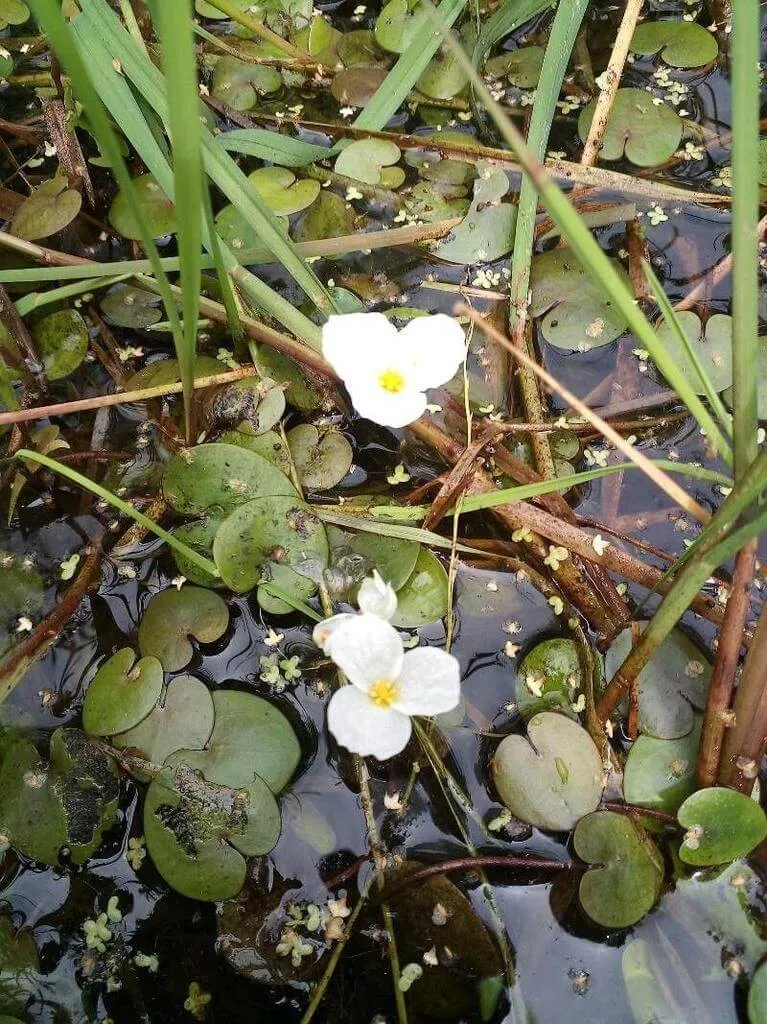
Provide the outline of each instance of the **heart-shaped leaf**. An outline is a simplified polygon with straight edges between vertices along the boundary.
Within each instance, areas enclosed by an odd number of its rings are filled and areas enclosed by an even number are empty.
[[[661,739],[673,739],[688,735],[695,723],[694,709],[703,710],[711,674],[711,665],[695,644],[681,630],[673,630],[663,642],[639,675],[639,728],[642,733]],[[631,630],[625,630],[614,639],[605,656],[605,674],[609,679],[623,662],[632,647]]]
[[[215,714],[212,696],[204,683],[191,675],[180,675],[171,680],[162,698],[148,715],[138,725],[113,737],[113,745],[119,749],[128,748],[136,750],[147,760],[155,764],[163,764],[168,756],[179,749],[202,749],[209,740],[214,726]]]
[[[171,887],[189,898],[210,901],[227,899],[235,895],[244,884],[246,868],[245,856],[263,855],[273,848],[279,837],[281,826],[280,812],[274,797],[262,779],[255,777],[246,785],[236,789],[210,782],[184,763],[171,768],[167,768],[152,781],[146,796],[144,810],[144,827],[148,850],[156,867]]]
[[[463,264],[492,262],[511,251],[516,221],[516,206],[500,202],[508,191],[509,183],[505,171],[481,160],[477,165],[478,176],[475,181],[473,199],[465,219],[434,250],[435,255],[450,262]]]
[[[347,531],[331,526],[327,532],[333,555],[333,563],[349,576],[360,578],[371,575],[374,569],[378,571],[384,581],[390,584],[395,591],[403,587],[414,571],[421,547],[417,542],[383,536],[363,531]]]
[[[264,699],[245,692],[230,690],[218,690],[213,693],[215,718],[213,731],[203,750],[179,750],[167,758],[170,765],[185,763],[203,772],[206,778],[219,784],[237,787],[244,785],[255,775],[263,779],[273,793],[279,793],[289,782],[299,762],[301,751],[297,737],[289,721],[279,709]]]
[[[660,51],[662,59],[669,65],[679,68],[690,68],[705,65],[715,60],[718,54],[718,46],[715,35],[698,23],[685,21],[660,20],[639,25],[635,30],[631,43],[631,50],[642,55],[651,55]]]
[[[323,525],[309,507],[296,498],[275,495],[256,499],[234,510],[223,522],[216,535],[213,548],[214,558],[222,578],[233,591],[240,593],[248,592],[262,582],[269,582],[298,599],[303,600],[315,593],[317,583],[300,571],[305,563],[318,573],[328,564],[328,543]]]
[[[157,238],[177,232],[177,220],[174,206],[151,174],[146,174],[133,179],[132,186],[137,201],[147,222],[153,238]],[[120,189],[109,210],[108,218],[113,227],[124,237],[135,240],[141,240],[142,235],[124,191]]]
[[[687,797],[695,790],[696,782],[695,769],[700,731],[700,716],[696,716],[696,725],[687,735],[677,739],[665,740],[647,736],[639,736],[632,746],[625,765],[623,784],[624,799],[629,803],[673,814]]]
[[[401,152],[397,145],[387,140],[379,139],[361,139],[351,143],[342,150],[335,162],[335,172],[359,181],[375,185],[381,183],[382,169],[395,164],[400,160]]]
[[[406,582],[397,593],[397,609],[392,619],[392,624],[399,628],[412,629],[440,620],[448,613],[448,578],[445,568],[435,554],[425,547],[421,547],[414,567]]]
[[[372,67],[384,63],[388,60],[388,55],[384,54],[377,43],[373,32],[366,29],[358,29],[344,33],[338,44],[338,55],[345,68],[360,67]]]
[[[47,237],[60,231],[68,225],[79,213],[82,203],[81,195],[77,190],[69,188],[65,176],[59,175],[43,183],[28,197],[21,203],[13,218],[9,233],[29,241]],[[0,23],[2,20],[2,13],[0,9]]]
[[[662,857],[654,844],[639,824],[627,816],[609,811],[599,811],[587,815],[577,822],[573,838],[575,851],[580,858],[594,867],[589,868],[580,880],[579,897],[584,910],[596,922],[606,928],[624,928],[636,923],[652,908],[658,896],[664,873]]]
[[[320,64],[332,67],[336,66],[339,60],[338,55],[338,45],[344,34],[334,27],[320,14],[313,17],[309,25],[298,31],[294,40],[296,45],[302,48]]]
[[[443,47],[432,60],[426,69],[417,80],[416,85],[417,90],[430,98],[447,100],[454,97],[463,90],[468,82],[469,78],[458,57],[450,50]]]
[[[354,210],[338,195],[323,189],[314,204],[301,215],[293,231],[294,239],[299,242],[331,238],[355,233],[356,223]],[[265,346],[259,351],[262,358],[266,356]],[[275,379],[282,381],[282,377],[271,372]],[[276,356],[282,356],[275,350],[269,350]],[[288,392],[288,400],[295,404],[290,394]]]
[[[269,496],[276,495],[296,496],[296,491],[290,480],[267,460],[244,448],[227,444],[216,443],[200,445],[174,456],[169,462],[163,478],[163,491],[165,499],[174,510],[185,516],[202,516],[212,514],[222,517],[237,507],[251,500],[257,495]]]
[[[82,316],[75,309],[62,309],[45,316],[34,325],[31,332],[37,351],[42,359],[46,377],[52,381],[66,377],[80,366],[88,352],[89,338],[88,329]]]
[[[505,77],[511,84],[524,89],[529,89],[537,86],[543,61],[544,51],[540,46],[527,46],[510,52],[505,52],[488,60],[485,65],[485,72],[494,77]]]
[[[287,438],[294,464],[302,484],[308,490],[326,490],[335,486],[343,480],[349,471],[353,457],[353,451],[348,441],[340,431],[331,428],[321,431],[312,424],[299,424],[288,433]]]
[[[404,198],[405,207],[410,216],[428,223],[456,217],[465,217],[468,213],[469,204],[464,198],[452,198],[457,191],[461,196],[467,191],[461,186],[446,186],[451,190],[447,196],[440,190],[446,187],[437,182],[423,182],[410,188]],[[460,252],[467,251],[464,245]]]
[[[160,321],[163,316],[160,297],[151,292],[124,284],[118,284],[102,298],[100,305],[103,313],[113,325],[138,329],[145,329]]]
[[[166,672],[174,672],[184,668],[193,657],[194,651],[189,638],[194,637],[199,643],[211,643],[219,639],[227,629],[229,621],[229,612],[225,603],[219,595],[209,590],[193,586],[184,586],[179,590],[173,587],[154,595],[142,616],[138,634],[139,647],[143,656],[158,658]]]
[[[679,824],[687,831],[678,853],[681,859],[686,863],[698,866],[707,866],[728,863],[748,854],[767,836],[767,817],[759,804],[745,794],[722,787],[711,787],[697,791],[688,797],[678,810],[677,816]]]
[[[88,733],[99,736],[110,736],[134,727],[149,715],[161,694],[163,681],[163,669],[160,661],[153,657],[145,657],[137,662],[135,652],[129,648],[123,648],[117,652],[101,666],[87,689],[83,707],[83,726]]]
[[[364,107],[375,94],[387,76],[387,70],[382,67],[361,67],[349,67],[335,75],[331,86],[331,93],[342,106]]]
[[[560,711],[572,718],[577,717],[571,706],[578,698],[582,685],[582,674],[578,646],[573,640],[562,636],[542,641],[526,654],[520,664],[515,683],[515,700],[520,713],[525,720],[542,711]]]
[[[502,740],[495,752],[492,762],[493,778],[501,800],[520,819],[534,826],[555,831],[569,830],[583,817],[598,806],[602,790],[602,764],[598,749],[589,735],[582,727],[568,718],[552,712],[542,712],[532,717],[527,727],[527,736],[509,735]]]
[[[230,204],[222,208],[216,216],[215,221],[217,232],[224,241],[235,251],[262,249],[261,235],[257,230],[234,205]],[[289,223],[287,217],[277,217],[278,221],[286,233]]]
[[[26,3],[21,0],[0,0],[0,30],[4,29],[9,25],[18,25],[23,24],[30,18],[30,10]]]
[[[413,10],[407,0],[391,0],[383,8],[376,21],[374,30],[375,40],[380,47],[392,53],[399,54],[404,53],[413,38],[424,24],[428,16],[426,11],[419,5],[417,9]]]
[[[657,104],[650,93],[642,89],[623,88],[618,90],[603,139],[600,157],[606,160],[619,160],[624,156],[637,166],[654,166],[663,163],[676,151],[681,139],[683,123],[676,111],[665,103]],[[592,101],[581,112],[578,124],[579,131],[582,141],[587,138],[594,112],[596,101]]]
[[[585,271],[573,254],[566,250],[555,249],[534,257],[531,272],[532,301],[530,311],[534,317],[541,317],[539,327],[545,340],[557,348],[566,351],[584,351],[610,343],[625,331],[627,324],[624,316]],[[628,286],[628,276],[617,261],[611,261],[615,270]]]
[[[721,392],[732,385],[732,318],[725,314],[714,314],[708,318],[704,328],[698,315],[687,309],[676,314],[686,337],[716,391]],[[705,394],[704,390],[671,326],[662,320],[656,328],[668,354],[672,357],[685,380],[693,387],[697,394]]]
[[[212,561],[213,540],[222,520],[213,516],[187,523],[183,523],[173,529],[174,535],[185,544]],[[219,576],[215,576],[193,562],[178,550],[174,550],[173,555],[179,572],[189,583],[210,589],[222,589],[226,586]]]
[[[211,88],[212,96],[233,110],[244,111],[252,109],[258,102],[260,97],[278,91],[282,86],[282,80],[279,70],[273,67],[250,63],[231,56],[223,56],[217,60],[213,73]]]
[[[234,429],[221,434],[220,442],[224,443],[241,446],[260,455],[286,475],[290,473],[292,464],[289,448],[276,431],[270,429],[264,433],[256,433],[251,422],[243,422]]]

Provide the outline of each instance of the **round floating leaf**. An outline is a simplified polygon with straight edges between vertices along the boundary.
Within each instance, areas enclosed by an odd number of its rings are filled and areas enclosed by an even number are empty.
[[[456,55],[450,50],[442,48],[417,80],[416,89],[428,97],[435,99],[451,99],[463,90],[468,82],[468,75]]]
[[[281,88],[282,80],[279,70],[273,67],[250,63],[231,56],[223,56],[217,60],[213,72],[211,90],[213,97],[235,110],[244,111],[252,109],[258,102],[261,96],[275,92]]]
[[[497,748],[492,761],[493,778],[501,800],[520,819],[534,826],[555,831],[569,830],[583,817],[598,806],[602,790],[602,764],[598,749],[587,732],[579,725],[568,718],[552,712],[542,712],[532,717],[527,727],[527,737],[512,735],[505,737]]]
[[[311,179],[297,179],[292,171],[284,167],[264,167],[253,172],[248,176],[256,190],[264,201],[276,215],[292,215],[310,206],[318,196],[321,187],[319,182]]]
[[[141,618],[138,635],[139,646],[143,656],[157,658],[167,672],[174,672],[184,668],[192,658],[194,652],[189,637],[194,637],[199,643],[211,643],[219,639],[227,629],[229,621],[229,612],[225,603],[219,595],[209,590],[192,586],[185,586],[180,589],[171,588],[154,595]]]
[[[404,156],[405,163],[418,169],[419,176],[428,181],[438,182],[445,185],[462,186],[474,178],[474,169],[471,164],[461,161],[442,157],[440,153],[428,149],[422,150],[406,150]]]
[[[406,582],[397,593],[398,606],[392,621],[393,625],[400,628],[412,629],[443,618],[448,612],[448,579],[446,571],[437,556],[426,548],[421,547],[414,568]]]
[[[688,797],[678,810],[677,817],[680,825],[687,830],[679,851],[680,860],[695,866],[708,866],[728,863],[748,854],[767,836],[767,817],[759,804],[745,794],[722,787],[711,787],[697,791]]]
[[[767,420],[767,336],[762,335],[758,340],[759,344],[758,364],[755,371],[758,375],[758,416],[760,420]],[[732,388],[728,388],[722,395],[723,400],[728,408],[732,409],[733,403],[733,393]],[[765,312],[759,313],[763,319],[767,319]]]
[[[316,16],[311,19],[310,24],[299,30],[293,38],[293,42],[304,50],[320,64],[333,67],[338,63],[338,45],[344,34],[336,29],[322,16]]]
[[[12,844],[20,853],[34,860],[49,864],[58,863],[60,849],[66,845],[68,839],[66,818],[62,802],[49,777],[49,766],[44,762],[33,743],[26,739],[20,739],[8,750],[0,770],[0,834],[5,842]]]
[[[26,240],[34,240],[44,238],[54,234],[66,227],[79,213],[82,202],[81,195],[77,190],[68,188],[66,176],[58,176],[43,183],[27,198],[21,203],[13,218],[9,233]],[[0,22],[2,22],[2,0],[0,0]]]
[[[343,480],[349,471],[353,457],[351,445],[341,432],[333,428],[320,430],[311,424],[299,424],[288,433],[287,438],[294,463],[302,484],[308,490],[326,490],[335,486]]]
[[[662,59],[669,65],[679,68],[690,68],[704,65],[716,60],[718,53],[718,46],[715,35],[708,31],[701,25],[694,22],[663,20],[641,24],[636,28],[631,43],[631,50],[642,55],[652,55],[660,51]]]
[[[37,322],[31,330],[36,349],[42,359],[46,377],[52,381],[66,377],[81,365],[87,353],[89,342],[88,328],[82,316],[75,309],[63,309],[47,315]]]
[[[168,504],[177,512],[190,517],[216,514],[222,517],[237,507],[249,501],[256,495],[268,496],[275,495],[293,496],[297,493],[290,480],[266,459],[241,447],[229,444],[215,443],[200,445],[174,456],[168,464],[163,479],[163,493]]]
[[[695,790],[696,784],[695,768],[700,730],[698,721],[695,728],[687,735],[678,739],[666,740],[640,735],[631,748],[625,766],[623,784],[624,798],[628,803],[659,810],[665,813],[675,813],[684,800]]]
[[[557,348],[566,351],[583,351],[610,343],[625,331],[627,323],[623,315],[586,272],[573,254],[566,250],[555,249],[534,257],[531,272],[532,301],[530,311],[534,317],[542,317],[539,326],[545,340]],[[611,261],[615,270],[628,286],[628,277],[618,261]]]
[[[8,78],[13,73],[14,67],[14,61],[12,55],[8,52],[4,50],[0,52],[0,82]],[[2,1018],[0,1018],[0,1024],[1,1024]]]
[[[216,231],[224,241],[235,251],[261,249],[263,244],[260,233],[237,209],[234,205],[229,204],[221,209],[215,218]],[[289,220],[285,217],[277,217],[278,221],[286,232]]]
[[[403,54],[414,37],[426,22],[428,15],[426,11],[420,7],[413,12],[407,0],[391,0],[383,8],[376,21],[374,30],[375,40],[383,49],[396,54]]]
[[[574,834],[574,847],[578,856],[587,863],[595,866],[586,871],[580,881],[579,894],[582,907],[594,921],[606,928],[624,928],[636,923],[651,909],[658,896],[664,873],[662,856],[640,825],[627,816],[608,811],[600,811],[586,815],[577,823]]]
[[[506,172],[481,160],[477,166],[479,175],[474,184],[474,196],[466,217],[447,237],[446,241],[435,247],[434,252],[440,259],[455,263],[480,263],[491,262],[512,251],[516,218],[516,206],[500,202],[508,190],[509,184]]]
[[[351,143],[342,150],[335,162],[335,172],[359,181],[375,185],[381,181],[382,169],[397,163],[401,155],[399,147],[391,141],[379,139],[361,139]]]
[[[485,65],[485,73],[494,77],[505,77],[511,84],[524,89],[535,88],[538,83],[544,55],[543,48],[536,46],[528,46],[509,52],[505,52],[488,60]]]
[[[626,88],[618,90],[605,133],[600,156],[606,160],[619,160],[624,156],[637,166],[653,166],[663,163],[676,151],[681,139],[683,122],[674,109],[664,103],[656,105],[651,94],[643,89]],[[578,124],[579,131],[582,141],[587,138],[597,101],[592,101],[581,112]]]
[[[704,328],[698,315],[691,311],[680,311],[677,315],[683,331],[699,360],[706,375],[711,381],[715,391],[722,392],[732,384],[732,318],[725,314],[714,314],[707,320]],[[685,380],[693,387],[697,394],[705,394],[704,390],[671,326],[662,320],[657,326],[657,333],[664,343],[667,352],[672,357]]]
[[[163,764],[169,755],[182,748],[202,749],[210,738],[214,725],[215,714],[212,696],[204,683],[191,675],[181,675],[171,680],[163,697],[146,718],[134,727],[113,737],[113,744],[119,749],[128,748],[136,750],[147,760],[155,764]]]
[[[355,233],[357,229],[354,211],[342,197],[323,189],[315,202],[300,218],[293,232],[296,241],[307,241],[331,238]],[[260,348],[259,359],[264,359],[266,346]],[[278,374],[271,373],[277,380],[283,380]],[[274,354],[288,360],[275,350],[271,350]],[[288,393],[288,400],[295,404]]]
[[[155,360],[148,364],[126,381],[125,386],[126,391],[137,390],[181,382],[181,376],[177,358]],[[195,378],[217,375],[227,371],[228,367],[214,358],[204,355],[198,355],[195,362]]]
[[[763,961],[754,972],[749,986],[747,1010],[749,1024],[767,1024],[767,961]]]
[[[521,716],[526,719],[542,711],[562,711],[570,717],[575,715],[571,706],[578,698],[582,683],[582,676],[578,646],[574,641],[568,638],[552,638],[538,644],[526,654],[520,665],[515,682],[515,700]]]
[[[237,508],[223,521],[214,541],[214,559],[223,579],[232,590],[239,593],[248,592],[261,582],[271,582],[301,601],[310,596],[317,590],[315,581],[300,572],[303,562],[320,570],[328,563],[328,546],[325,531],[321,522],[306,504],[294,497],[274,495],[255,499]]]
[[[160,297],[150,292],[124,284],[117,284],[100,302],[101,311],[113,325],[138,329],[145,329],[160,321],[163,315]]]
[[[245,421],[232,430],[228,431],[221,435],[220,441],[224,443],[241,446],[263,457],[287,476],[290,472],[292,467],[289,449],[277,432],[273,430],[269,430],[264,433],[256,433],[251,423]]]
[[[162,691],[163,669],[160,661],[153,657],[145,657],[138,661],[133,650],[125,648],[118,651],[102,665],[88,687],[83,706],[83,726],[88,733],[99,736],[110,736],[132,728],[146,718],[154,707]]]
[[[212,560],[213,541],[221,522],[221,518],[206,517],[193,522],[180,524],[173,531],[174,536],[200,554]],[[225,585],[219,576],[215,576],[202,568],[175,549],[173,555],[179,572],[190,583],[211,589],[223,589]]]
[[[373,32],[365,28],[344,33],[338,44],[338,56],[346,68],[357,67],[371,67],[382,63],[386,58],[377,44]]]
[[[167,759],[170,765],[185,763],[203,772],[206,778],[219,784],[237,787],[244,785],[255,775],[263,779],[273,793],[277,793],[285,787],[293,775],[300,759],[301,751],[297,737],[289,721],[279,709],[264,699],[245,692],[230,690],[219,690],[212,693],[215,716],[213,732],[203,750],[178,750]]]
[[[152,175],[146,174],[133,179],[132,184],[134,193],[154,238],[175,233],[177,229],[177,222],[175,208]],[[142,236],[124,191],[120,189],[109,210],[108,219],[117,232],[127,238],[140,241]]]
[[[280,813],[274,797],[263,781],[257,778],[237,790],[212,783],[183,763],[173,768],[167,768],[152,781],[146,796],[144,810],[144,827],[148,850],[156,867],[171,887],[189,898],[210,901],[224,900],[236,895],[244,883],[246,870],[245,857],[267,853],[276,844],[281,828]]]
[[[386,78],[388,72],[385,68],[360,66],[361,67],[348,67],[334,76],[331,86],[331,93],[340,104],[345,106],[364,107],[370,100]]]
[[[415,569],[421,547],[417,542],[394,538],[361,531],[347,531],[331,526],[326,530],[333,554],[333,563],[350,562],[354,575],[370,576],[375,568],[384,581],[390,584],[395,591],[403,587]]]
[[[447,197],[437,189],[437,183],[420,183],[408,191],[404,198],[405,206],[409,214],[417,219],[430,223],[455,217],[461,217],[467,215],[469,203],[461,198],[451,198]],[[465,194],[465,189],[461,188],[457,190]]]
[[[674,739],[689,734],[695,723],[694,709],[703,710],[712,666],[688,637],[679,630],[673,630],[663,642],[639,675],[639,728],[642,733],[661,739]],[[632,641],[631,630],[625,630],[614,639],[605,656],[605,674],[609,679],[620,666],[631,649]]]
[[[23,24],[30,18],[30,10],[26,3],[21,0],[0,0],[0,30],[5,28],[9,25],[18,25]]]

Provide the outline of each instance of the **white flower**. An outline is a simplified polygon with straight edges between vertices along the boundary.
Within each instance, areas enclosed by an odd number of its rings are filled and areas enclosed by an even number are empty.
[[[380,617],[388,622],[396,612],[397,604],[396,594],[391,585],[384,581],[376,569],[371,576],[364,579],[360,585],[357,598],[360,611],[369,615]],[[339,613],[317,624],[313,632],[313,640],[326,656],[331,656],[330,649],[335,631],[345,622],[359,617],[353,613]]]
[[[465,357],[465,335],[457,321],[443,314],[414,317],[401,332],[382,313],[353,313],[329,317],[322,331],[323,355],[343,380],[360,415],[385,426],[403,427],[419,418],[427,408],[425,391],[449,381]]]
[[[405,652],[400,635],[386,620],[373,614],[349,615],[334,628],[327,647],[331,658],[342,671],[351,685],[342,686],[331,698],[327,712],[328,728],[338,742],[356,754],[385,760],[404,749],[411,735],[411,715],[435,715],[451,710],[458,704],[460,695],[460,674],[457,659],[438,648],[422,647]]]

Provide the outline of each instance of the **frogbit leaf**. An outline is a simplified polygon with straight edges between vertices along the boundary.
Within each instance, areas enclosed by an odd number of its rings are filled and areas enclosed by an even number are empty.
[[[161,298],[154,293],[124,284],[118,284],[103,297],[100,304],[103,313],[111,323],[117,326],[134,328],[140,330],[151,326],[162,319]]]
[[[87,353],[89,342],[88,328],[81,314],[73,309],[62,309],[45,316],[34,325],[31,332],[37,351],[42,359],[45,375],[52,382],[66,377],[80,366]]]
[[[154,707],[161,693],[163,681],[163,667],[156,657],[145,657],[137,661],[134,651],[129,648],[124,648],[118,651],[101,666],[88,687],[83,706],[83,726],[89,734],[99,736],[109,736],[130,729],[147,717]]]
[[[226,604],[219,595],[209,590],[193,586],[184,586],[179,590],[172,587],[154,595],[144,613],[140,623],[138,637],[140,650],[144,657],[155,657],[161,662],[165,671],[172,672],[182,669],[189,664],[194,652],[189,637],[194,637],[199,643],[212,643],[223,635],[229,624],[229,613]]]
[[[660,51],[663,62],[678,68],[691,68],[708,64],[715,60],[718,54],[718,46],[715,35],[698,23],[686,21],[661,20],[640,24],[635,30],[630,47],[633,52],[643,55],[652,55]]]
[[[414,567],[406,582],[397,593],[397,609],[392,619],[392,624],[399,628],[412,629],[437,621],[445,616],[448,610],[448,580],[446,570],[436,555],[425,547],[421,547]]]
[[[320,182],[309,179],[297,179],[292,171],[284,167],[265,167],[250,173],[249,178],[258,193],[276,215],[287,216],[298,212],[310,206],[320,193]]]
[[[434,254],[441,259],[456,263],[479,263],[492,262],[511,251],[513,244],[516,219],[516,206],[500,202],[507,192],[509,184],[505,171],[484,161],[479,161],[477,165],[478,177],[475,181],[473,200],[464,220],[447,236],[447,240],[435,247]]]
[[[511,84],[524,89],[529,89],[537,86],[543,61],[544,53],[543,48],[536,46],[526,46],[510,52],[504,52],[495,57],[488,59],[485,64],[485,73],[493,77],[505,77]]]
[[[680,825],[687,830],[679,851],[680,858],[686,863],[698,866],[718,865],[736,860],[751,852],[767,835],[767,817],[759,804],[745,794],[722,787],[711,787],[697,791],[688,797],[678,810],[677,817]]]
[[[637,166],[655,166],[663,163],[676,151],[681,139],[683,122],[674,109],[663,102],[657,106],[650,93],[642,89],[623,88],[618,90],[604,136],[600,157],[606,160],[619,160],[624,156]],[[594,112],[596,101],[592,101],[581,111],[578,126],[581,139],[586,141]]]
[[[696,715],[696,725],[687,735],[677,739],[658,739],[645,735],[639,736],[631,747],[624,769],[623,789],[625,802],[674,814],[683,802],[696,788],[695,767],[698,749],[701,716]]]
[[[399,147],[391,141],[379,139],[361,139],[351,143],[342,150],[335,162],[335,172],[362,182],[374,185],[381,183],[383,169],[397,163],[401,155]]]
[[[133,179],[132,188],[146,220],[153,237],[157,238],[177,232],[177,222],[175,208],[152,175],[146,174]],[[127,238],[140,241],[142,236],[126,196],[121,189],[115,198],[109,210],[108,218],[113,227],[122,235]]]
[[[211,88],[212,96],[234,110],[243,111],[252,109],[258,102],[261,96],[278,91],[282,85],[282,79],[279,70],[273,67],[250,63],[231,56],[223,56],[217,60],[213,73]]]
[[[396,54],[403,54],[428,17],[427,12],[419,6],[413,11],[407,0],[391,0],[383,8],[376,21],[374,30],[375,40],[383,49]]]
[[[725,314],[714,314],[708,318],[704,327],[696,313],[686,310],[676,314],[685,335],[696,353],[704,371],[710,380],[716,392],[722,392],[732,384],[732,318]],[[706,393],[670,325],[662,320],[657,326],[657,332],[685,380],[701,395]]]
[[[371,574],[376,569],[384,581],[390,584],[396,592],[403,588],[414,571],[421,547],[417,542],[384,536],[364,531],[347,531],[331,525],[326,529],[331,548],[333,565],[355,578],[360,579]],[[349,595],[350,602],[354,604],[354,595]]]
[[[25,23],[30,17],[30,10],[26,3],[21,0],[0,0],[0,30],[4,29],[9,25],[20,25]]]
[[[69,188],[65,175],[58,175],[52,179],[43,183],[28,197],[21,203],[13,218],[9,232],[19,238],[31,241],[47,237],[60,231],[68,225],[79,213],[82,203],[81,195],[77,190]],[[2,21],[2,12],[0,8],[0,24]]]
[[[542,711],[559,711],[571,718],[577,717],[571,706],[577,700],[582,684],[582,675],[578,647],[574,640],[564,637],[558,637],[542,641],[529,651],[521,662],[515,681],[515,700],[520,713],[525,720]]]
[[[349,471],[353,457],[353,451],[348,441],[341,432],[333,428],[325,428],[321,431],[312,424],[299,424],[286,434],[294,464],[304,489],[315,491],[330,489],[342,481]]]

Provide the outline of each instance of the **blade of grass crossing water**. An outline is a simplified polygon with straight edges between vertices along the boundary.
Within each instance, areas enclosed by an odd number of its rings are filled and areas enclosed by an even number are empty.
[[[736,477],[742,474],[757,451],[759,356],[758,323],[758,274],[759,258],[757,232],[759,209],[759,170],[760,52],[761,28],[759,0],[737,0],[732,6],[732,26],[731,59],[733,128],[732,155],[733,190],[732,213],[732,238],[733,270],[732,274],[734,434],[735,467]]]
[[[197,69],[190,0],[164,0],[156,6],[158,34],[161,42],[168,104],[168,124],[172,150],[174,185],[174,201],[178,210],[178,245],[183,317],[182,351],[177,352],[184,391],[185,418],[187,441],[191,441],[193,391],[196,351],[196,337],[201,271],[201,251],[203,207],[203,175],[200,132],[200,117]]]

